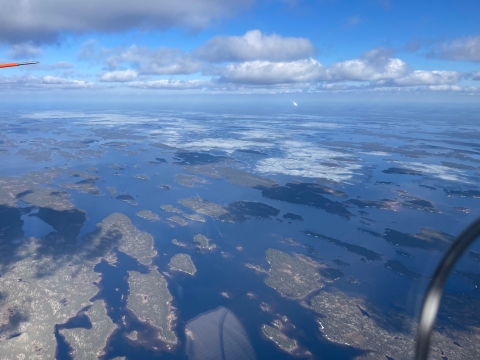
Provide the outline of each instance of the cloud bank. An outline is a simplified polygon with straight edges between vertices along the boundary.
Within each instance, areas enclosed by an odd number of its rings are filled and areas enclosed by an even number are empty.
[[[283,37],[277,34],[265,35],[258,30],[247,31],[243,36],[216,36],[209,40],[203,45],[194,51],[194,55],[203,60],[211,62],[241,62],[257,60],[276,61],[290,61],[308,58],[317,52],[310,40],[303,38],[287,37]]]
[[[112,33],[137,28],[166,30],[172,27],[178,27],[196,30],[200,30],[206,26],[213,20],[230,16],[248,8],[254,0],[181,0],[169,1],[147,0],[126,1],[108,0],[60,0],[22,1],[0,0],[0,42],[15,43],[27,41],[46,42],[53,42],[65,33],[82,33],[101,32]]]
[[[321,78],[325,71],[324,67],[316,60],[310,58],[305,60],[300,60],[289,62],[273,62],[256,60],[237,64],[230,64],[222,68],[216,69],[210,73],[220,75],[219,81],[224,82],[242,84],[264,85],[281,84],[296,83],[316,81]]]
[[[15,90],[57,90],[80,89],[92,89],[96,87],[96,83],[84,81],[69,79],[56,76],[49,76],[39,77],[26,74],[28,75],[16,76],[0,76],[0,88],[2,91]]]
[[[251,30],[240,36],[216,36],[190,51],[176,48],[162,47],[155,48],[135,45],[112,48],[103,47],[94,40],[85,41],[78,53],[78,60],[87,62],[88,66],[101,66],[104,70],[96,75],[98,82],[92,83],[72,79],[76,74],[68,62],[60,62],[42,68],[52,70],[69,69],[69,72],[57,73],[49,77],[16,79],[11,80],[24,88],[30,80],[32,88],[49,85],[83,88],[90,88],[94,83],[97,88],[127,87],[139,89],[166,90],[258,91],[271,89],[275,91],[357,91],[413,89],[428,91],[443,91],[479,93],[477,86],[460,86],[462,80],[480,80],[479,72],[465,72],[441,70],[416,70],[397,56],[391,48],[378,47],[366,51],[355,58],[324,65],[313,57],[317,50],[309,39],[297,37],[285,37],[278,34],[265,34],[258,30]],[[476,43],[475,36],[456,40],[436,47],[447,53],[454,50],[458,57],[461,49],[471,59],[475,59]],[[28,42],[11,46],[9,53],[12,58],[29,54],[41,54],[41,49]],[[468,51],[459,46],[468,42]]]

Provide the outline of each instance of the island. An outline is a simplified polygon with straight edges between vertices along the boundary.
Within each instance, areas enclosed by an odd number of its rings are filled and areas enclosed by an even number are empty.
[[[274,327],[267,325],[262,325],[262,331],[265,336],[272,341],[281,349],[286,352],[291,353],[298,348],[296,340],[290,338],[285,335],[278,329]]]
[[[154,268],[150,268],[149,274],[144,274],[134,271],[129,271],[128,283],[130,288],[127,300],[127,308],[142,322],[148,323],[158,331],[158,337],[163,341],[172,344],[177,344],[177,338],[172,329],[172,324],[175,319],[175,316],[171,302],[173,298],[170,293],[165,278]]]
[[[139,211],[136,215],[145,219],[152,221],[156,221],[160,220],[160,217],[155,213],[149,210],[141,210],[143,211]]]
[[[393,308],[386,312],[362,298],[349,297],[342,292],[330,292],[322,291],[311,300],[311,308],[323,316],[317,320],[321,332],[329,340],[341,344],[345,344],[366,350],[361,359],[382,359],[409,360],[414,359],[414,346],[417,323],[415,319],[400,311]],[[439,319],[432,337],[431,351],[431,358],[466,359],[475,358],[478,350],[474,339],[480,335],[478,327],[467,326],[464,331],[459,331],[458,319],[465,321],[465,315],[472,311],[476,314],[475,307],[479,305],[479,300],[467,302],[446,295],[442,302],[442,311],[446,311],[449,316],[449,322]]]
[[[210,239],[201,234],[198,234],[194,236],[194,244],[196,248],[202,249],[211,250],[215,248],[217,246],[213,243],[212,243]]]
[[[172,258],[169,263],[170,268],[171,268],[178,271],[184,272],[191,275],[194,275],[197,270],[191,258],[188,254],[177,254],[172,257]]]
[[[183,218],[179,216],[173,216],[166,219],[177,224],[181,226],[185,226],[188,225],[188,222]]]
[[[318,270],[324,266],[303,255],[295,254],[295,256],[291,256],[284,252],[279,250],[269,248],[266,251],[266,258],[271,267],[269,271],[269,276],[265,279],[265,283],[287,297],[294,298],[302,298],[314,291],[322,288],[323,284],[319,282],[322,278]]]

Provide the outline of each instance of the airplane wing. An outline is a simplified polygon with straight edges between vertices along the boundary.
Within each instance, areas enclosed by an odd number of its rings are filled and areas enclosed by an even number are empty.
[[[27,65],[38,64],[38,62],[34,61],[32,62],[26,62],[14,63],[10,63],[0,64],[0,68],[14,67],[19,66]]]

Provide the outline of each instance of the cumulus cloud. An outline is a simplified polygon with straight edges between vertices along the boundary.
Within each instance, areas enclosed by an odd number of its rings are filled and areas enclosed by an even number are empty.
[[[433,91],[447,91],[462,92],[475,93],[479,92],[479,88],[472,86],[464,86],[466,87],[455,85],[447,85],[443,84],[445,85],[432,85],[427,88]]]
[[[480,62],[480,35],[473,35],[475,36],[464,37],[455,39],[451,41],[441,42],[435,45],[431,51],[427,55],[431,57],[452,60],[465,61]]]
[[[257,85],[264,85],[283,84],[315,81],[323,76],[325,71],[324,66],[316,60],[310,59],[287,62],[251,61],[238,64],[230,64],[222,68],[216,70],[220,77],[219,81],[224,82]]]
[[[7,57],[14,59],[21,59],[30,60],[40,56],[42,52],[41,48],[33,45],[33,44],[26,42],[27,43],[22,43],[14,45],[9,48],[7,52]]]
[[[129,47],[108,48],[100,46],[95,40],[89,40],[83,44],[78,54],[78,59],[103,65],[105,71],[98,75],[98,82],[126,83],[129,88],[168,90],[197,90],[251,92],[274,91],[445,91],[473,93],[479,92],[476,87],[463,87],[458,84],[462,78],[480,79],[480,72],[463,73],[455,71],[436,71],[414,70],[402,60],[396,57],[391,49],[379,47],[366,51],[357,58],[339,62],[326,66],[310,56],[316,51],[311,42],[307,39],[262,34],[259,30],[252,30],[241,36],[220,36],[214,37],[198,48],[190,52],[173,48],[155,48],[133,45]],[[41,78],[2,78],[1,83],[12,87],[49,88],[92,88],[94,83],[76,80],[71,78],[85,78],[79,73],[69,70]],[[65,62],[41,65],[30,70],[59,70],[72,69],[72,64]],[[212,79],[184,80],[175,79],[175,75],[184,75],[200,73]],[[31,43],[12,46],[10,50],[17,49],[17,54],[31,50],[32,54],[37,48]],[[170,79],[155,80],[155,75],[168,75]],[[107,88],[108,86],[97,83],[96,87]]]
[[[145,47],[139,47],[134,45],[124,50],[112,50],[113,54],[107,57],[105,61],[106,65],[111,69],[115,69],[125,63],[138,69],[138,72],[142,74],[172,75],[181,74],[191,74],[199,71],[201,66],[200,62],[195,59],[190,55],[179,49],[166,48],[152,49]]]
[[[78,54],[79,60],[103,62],[108,69],[112,71],[119,70],[126,67],[133,68],[140,74],[147,75],[169,75],[190,74],[198,72],[201,67],[201,62],[181,49],[167,48],[161,48],[155,49],[133,45],[127,48],[101,48],[95,41],[89,40],[83,44]]]
[[[106,0],[85,0],[81,1],[73,0],[25,1],[0,0],[0,41],[13,43],[27,41],[53,42],[64,32],[78,33],[97,32],[118,32],[140,27],[145,28],[165,30],[172,27],[183,27],[195,30],[203,28],[213,20],[232,15],[247,8],[252,4],[254,0],[181,0],[169,1],[147,0],[128,1]]]
[[[390,59],[384,66],[375,66],[361,59],[354,59],[334,64],[328,68],[328,79],[331,80],[343,81],[347,80],[356,81],[370,81],[386,79],[394,79],[406,75],[409,71],[409,67],[406,63],[399,59]]]
[[[39,77],[28,74],[20,76],[0,76],[0,90],[23,89],[55,89],[59,90],[68,89],[90,89],[95,87],[95,83],[85,81],[75,80],[54,76],[49,76]]]
[[[239,86],[266,87],[273,86],[277,88],[286,87],[303,89],[311,88],[332,91],[347,91],[353,87],[347,82],[360,82],[360,86],[353,86],[355,90],[377,87],[397,87],[454,85],[462,79],[463,74],[455,71],[413,71],[410,66],[400,59],[395,57],[391,49],[379,47],[366,51],[357,58],[335,63],[326,67],[311,57],[286,61],[277,60],[304,56],[315,51],[314,47],[307,39],[282,37],[278,35],[264,35],[258,30],[248,31],[244,36],[233,36],[215,37],[189,54],[181,49],[164,48],[154,49],[133,45],[127,48],[100,48],[95,41],[87,41],[79,53],[79,59],[102,61],[110,71],[100,76],[100,81],[111,82],[132,82],[142,75],[169,75],[190,74],[202,71],[203,75],[213,76],[212,81],[216,83],[217,89],[230,90],[240,90]],[[205,86],[198,83],[168,80],[137,81],[133,87],[166,89],[201,88]],[[215,65],[210,63],[228,62],[228,64]]]
[[[0,89],[3,90],[7,89],[11,87],[11,85],[24,84],[30,82],[36,82],[40,79],[37,77],[35,77],[29,74],[28,75],[16,76],[4,76],[0,75],[0,85],[1,85]]]
[[[412,70],[403,60],[397,58],[393,58],[391,50],[382,48],[376,48],[363,53],[358,59],[354,59],[332,64],[327,71],[327,80],[346,81],[372,81],[388,79],[393,79],[405,76]]]
[[[256,60],[281,61],[290,61],[308,58],[317,52],[311,41],[305,38],[289,37],[284,37],[276,34],[266,35],[258,30],[247,31],[244,36],[218,36],[214,37],[195,50],[194,54],[201,59],[212,62],[240,62]]]
[[[128,83],[128,86],[135,88],[146,89],[153,89],[176,90],[201,89],[210,86],[212,82],[201,80],[185,80],[161,79],[163,80],[145,81],[140,81]]]
[[[258,86],[262,85],[266,86],[288,84],[297,86],[301,85],[305,88],[312,87],[317,90],[338,91],[369,89],[376,87],[399,87],[428,86],[455,85],[466,75],[456,71],[436,71],[412,70],[410,66],[400,59],[394,57],[391,49],[377,48],[367,51],[357,58],[332,64],[325,67],[316,60],[311,58],[301,60],[281,62],[263,61],[258,60],[239,63],[231,63],[227,65],[208,69],[203,74],[219,76],[218,81],[223,83],[251,85]],[[472,72],[471,77],[475,78],[477,74]],[[352,85],[351,82],[358,82],[360,85]],[[452,86],[451,90],[456,90]]]
[[[390,84],[382,84],[377,82],[377,83],[354,85],[333,83],[318,84],[309,88],[308,92],[329,92],[374,93],[418,93],[420,94],[430,92],[451,92],[471,94],[480,94],[480,88],[473,86],[447,85],[448,84],[440,85],[398,86]]]
[[[100,76],[100,81],[103,82],[126,82],[135,80],[138,76],[138,74],[136,71],[128,69],[129,70],[122,70],[118,71],[108,72]]]
[[[44,76],[42,79],[42,84],[51,85],[57,85],[61,87],[62,88],[88,88],[92,87],[93,83],[88,82],[84,81],[67,79],[59,77],[53,76]]]
[[[459,72],[455,71],[432,71],[416,70],[403,77],[395,79],[388,81],[380,81],[376,84],[381,85],[408,86],[433,85],[431,86],[454,84],[461,80],[463,74]]]

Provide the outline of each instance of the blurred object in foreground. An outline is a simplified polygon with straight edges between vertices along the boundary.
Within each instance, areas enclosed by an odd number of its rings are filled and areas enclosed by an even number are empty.
[[[10,63],[0,64],[0,68],[14,67],[18,66],[29,65],[37,64],[40,62],[36,61],[32,61],[34,62],[26,62],[14,63]]]
[[[220,307],[216,309],[198,316],[186,324],[186,352],[189,360],[212,359],[232,360],[235,359],[255,359],[256,357],[246,332],[242,325],[235,315],[229,310],[224,307]]]

